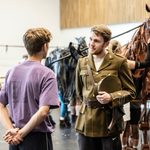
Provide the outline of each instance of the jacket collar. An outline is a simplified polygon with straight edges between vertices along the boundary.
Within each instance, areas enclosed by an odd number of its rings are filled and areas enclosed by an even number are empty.
[[[98,71],[99,71],[107,67],[108,66],[112,63],[112,59],[115,57],[113,56],[114,54],[110,52],[108,52],[104,58],[104,59]],[[89,66],[90,66],[92,70],[96,70],[95,65],[93,59],[93,57],[90,53],[88,56],[88,61],[87,59]]]

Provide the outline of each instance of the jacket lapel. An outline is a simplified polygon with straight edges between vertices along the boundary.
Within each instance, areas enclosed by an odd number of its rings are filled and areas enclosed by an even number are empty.
[[[92,70],[96,70],[95,65],[93,61],[93,59],[92,54],[91,56],[89,53],[87,62],[88,64]]]
[[[112,54],[108,52],[105,57],[103,61],[101,66],[100,67],[98,71],[102,70],[111,64],[111,60],[113,59],[113,55]]]
[[[99,71],[105,68],[111,64],[111,60],[113,59],[113,54],[109,52],[108,52],[105,57],[103,61],[101,66],[100,67],[98,71]],[[96,71],[95,65],[93,59],[92,55],[89,54],[87,58],[87,62],[91,68],[92,70]]]

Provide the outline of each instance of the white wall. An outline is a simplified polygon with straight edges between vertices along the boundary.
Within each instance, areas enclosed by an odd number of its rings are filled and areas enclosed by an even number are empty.
[[[12,0],[14,1],[6,0],[0,0],[0,17],[1,21],[0,26],[0,77],[5,76],[7,70],[14,65],[19,62],[20,58],[21,60],[22,55],[26,53],[25,49],[22,47],[8,47],[8,49],[7,50],[5,46],[2,45],[19,45],[23,46],[22,37],[24,33],[28,28],[35,27],[45,27],[49,29],[52,33],[53,35],[53,39],[51,43],[52,48],[50,50],[54,49],[54,47],[59,46],[63,46],[67,47],[70,41],[71,42],[78,43],[76,42],[75,37],[85,36],[87,43],[89,38],[90,28],[76,28],[72,29],[60,30],[59,0]],[[112,30],[113,36],[122,33],[142,23],[132,23],[132,24],[109,25],[109,26]],[[116,38],[118,40],[122,43],[124,43],[128,42],[133,34],[133,32],[131,32],[123,36]]]
[[[90,30],[90,27],[86,28],[82,28],[66,29],[61,31],[61,39],[63,39],[60,44],[60,45],[67,44],[71,41],[75,43],[78,42],[75,39],[75,37],[85,36],[86,38],[87,43],[88,43]],[[139,22],[137,23],[120,24],[114,25],[109,25],[107,26],[111,29],[112,33],[112,37],[113,37],[120,34],[130,30],[131,29],[132,29],[142,24],[141,22]],[[129,32],[123,35],[116,38],[114,38],[123,44],[125,44],[130,41],[131,38],[135,31],[134,29],[132,32]]]
[[[37,27],[45,27],[49,29],[52,33],[53,35],[53,39],[51,43],[51,45],[58,45],[59,33],[60,35],[59,26],[59,0],[0,0],[0,21],[1,19],[0,28],[0,77],[5,75],[5,74],[9,67],[11,67],[17,63],[21,59],[22,55],[26,53],[25,49],[20,47],[19,48],[15,47],[8,47],[8,49],[7,50],[5,46],[3,48],[3,45],[19,45],[23,46],[22,37],[24,33],[28,28]]]

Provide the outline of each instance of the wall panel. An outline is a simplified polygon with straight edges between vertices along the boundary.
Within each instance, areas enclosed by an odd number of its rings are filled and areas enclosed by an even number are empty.
[[[146,3],[150,5],[150,0],[60,0],[60,7],[61,29],[68,28],[81,27],[85,27],[90,26],[94,24],[101,24],[99,23],[108,24],[113,24],[126,23],[143,21],[148,18],[150,14],[146,12],[145,7]]]

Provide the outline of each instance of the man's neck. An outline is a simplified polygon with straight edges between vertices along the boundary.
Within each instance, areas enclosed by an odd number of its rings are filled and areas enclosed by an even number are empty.
[[[104,52],[98,55],[93,55],[93,59],[95,66],[96,70],[98,71],[102,63],[105,56],[108,52],[109,51],[102,51]]]
[[[97,61],[105,57],[105,56],[108,52],[109,51],[106,50],[102,51],[102,53],[94,55],[93,56],[93,60],[96,61]]]
[[[29,56],[28,60],[31,61],[36,61],[41,62],[42,58],[37,56]]]

